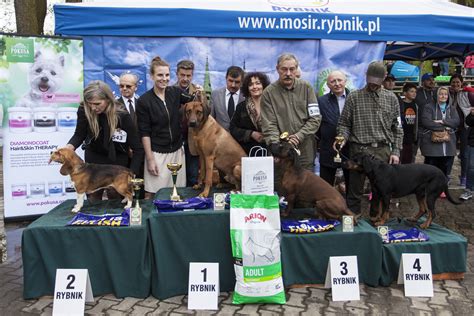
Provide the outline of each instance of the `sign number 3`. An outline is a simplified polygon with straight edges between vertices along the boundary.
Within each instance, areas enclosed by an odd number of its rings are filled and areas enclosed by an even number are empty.
[[[347,263],[348,262],[342,261],[340,264],[340,265],[342,269],[340,273],[342,274],[340,275],[346,275],[348,274]]]

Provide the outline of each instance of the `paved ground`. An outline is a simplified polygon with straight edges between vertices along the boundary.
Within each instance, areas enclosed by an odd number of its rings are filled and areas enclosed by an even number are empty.
[[[287,290],[287,304],[282,306],[278,305],[231,305],[231,293],[221,293],[219,300],[219,312],[196,312],[187,310],[187,296],[179,296],[160,301],[151,296],[145,299],[128,298],[120,299],[110,295],[95,297],[95,304],[86,304],[86,315],[159,315],[166,314],[175,315],[188,314],[205,315],[209,314],[228,315],[316,315],[320,314],[329,315],[351,314],[360,315],[370,314],[381,315],[473,315],[474,301],[474,204],[472,200],[456,207],[445,200],[438,200],[437,206],[439,217],[434,221],[464,235],[469,241],[467,271],[463,281],[434,281],[435,294],[432,298],[405,298],[402,286],[393,284],[389,287],[379,287],[375,288],[361,285],[361,300],[349,302],[332,302],[330,290],[314,287]],[[52,310],[52,297],[44,297],[33,300],[22,300],[23,276],[21,254],[21,231],[29,224],[28,222],[6,224],[8,243],[8,261],[0,266],[0,315],[50,315]],[[394,216],[408,216],[416,209],[414,199],[400,199],[399,207],[392,206]],[[452,190],[454,196],[458,197],[462,190]]]

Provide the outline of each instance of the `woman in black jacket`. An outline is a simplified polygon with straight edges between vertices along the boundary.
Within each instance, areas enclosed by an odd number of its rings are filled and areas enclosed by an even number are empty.
[[[251,72],[246,75],[243,81],[241,90],[246,99],[238,104],[231,120],[229,129],[231,134],[239,143],[248,155],[252,147],[257,146],[265,147],[263,136],[260,123],[260,107],[263,91],[270,83],[268,78],[264,73],[258,72]]]
[[[467,167],[466,176],[466,189],[464,193],[460,197],[460,199],[467,200],[471,199],[473,195],[474,189],[474,92],[469,92],[468,96],[470,104],[470,109],[469,113],[466,117],[465,122],[468,127],[469,125],[468,132],[466,152],[466,169]]]
[[[76,130],[66,146],[73,150],[82,145],[85,152],[85,162],[100,164],[111,164],[129,167],[137,175],[143,162],[143,149],[136,129],[129,113],[120,104],[116,102],[110,87],[105,83],[101,81],[91,81],[83,91],[84,99],[78,109]],[[103,189],[87,195],[89,200],[102,200]],[[107,195],[109,199],[120,198],[120,196],[113,188],[107,189]]]

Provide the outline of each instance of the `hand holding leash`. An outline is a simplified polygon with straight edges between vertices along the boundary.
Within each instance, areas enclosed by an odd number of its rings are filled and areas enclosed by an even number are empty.
[[[292,134],[294,135],[289,135],[288,138],[288,142],[292,144],[293,146],[297,148],[299,146],[300,142],[300,140],[296,134]]]
[[[399,164],[399,157],[395,155],[390,155],[389,162],[389,164]]]
[[[337,152],[339,152],[344,146],[346,142],[344,136],[340,135],[337,135],[333,144],[333,149]]]

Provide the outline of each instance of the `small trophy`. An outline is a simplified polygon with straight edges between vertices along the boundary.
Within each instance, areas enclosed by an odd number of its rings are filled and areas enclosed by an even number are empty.
[[[287,132],[283,132],[282,134],[281,132],[280,139],[280,140],[285,141],[289,141],[289,133]]]
[[[181,169],[182,165],[181,163],[168,163],[167,166],[168,169],[172,172],[173,188],[172,194],[170,196],[171,201],[181,201],[181,199],[177,192],[176,183],[178,172]]]
[[[130,225],[141,225],[142,219],[142,210],[139,204],[139,200],[138,197],[140,189],[144,182],[144,180],[140,178],[135,178],[131,180],[131,182],[133,186],[134,194],[136,201],[135,207],[130,208]]]
[[[378,226],[377,228],[379,233],[381,237],[383,242],[387,243],[389,240],[389,230],[388,226]]]
[[[344,141],[344,137],[342,136],[337,136],[335,137],[336,145],[336,149],[337,153],[335,157],[334,158],[334,162],[339,163],[343,162],[340,156],[340,151],[341,145],[342,145]]]
[[[214,210],[224,210],[225,208],[225,193],[214,193],[214,197],[213,202]]]
[[[353,232],[354,230],[353,219],[355,217],[348,215],[344,215],[342,216],[343,228],[343,232]]]

